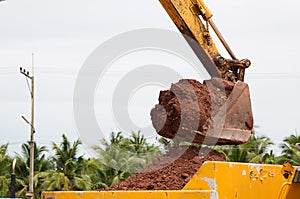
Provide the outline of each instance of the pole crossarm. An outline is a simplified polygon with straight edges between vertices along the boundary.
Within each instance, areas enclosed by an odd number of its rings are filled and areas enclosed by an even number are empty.
[[[20,68],[20,73],[24,75],[30,79],[34,78],[32,77],[34,76],[30,76],[28,71],[27,71],[21,67]]]

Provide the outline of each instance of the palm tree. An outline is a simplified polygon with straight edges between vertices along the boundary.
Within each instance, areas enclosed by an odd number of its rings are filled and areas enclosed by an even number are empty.
[[[144,134],[143,136],[139,130],[138,133],[132,132],[132,133],[129,139],[129,144],[127,147],[130,151],[139,157],[145,159],[146,163],[147,164],[148,164],[153,160],[154,156],[158,155],[160,152],[159,147],[154,145],[155,144],[149,144],[144,136]]]
[[[6,144],[0,146],[0,168],[1,166],[0,173],[0,197],[10,196],[9,195],[9,190],[11,167],[12,159],[7,155],[8,144]]]
[[[16,158],[17,162],[16,166],[17,186],[17,196],[21,197],[25,197],[27,191],[29,180],[28,175],[29,177],[29,171],[30,151],[30,142],[22,144],[22,151],[21,149],[22,155],[18,154],[16,154]],[[34,143],[34,183],[35,197],[38,198],[40,197],[40,193],[41,189],[40,190],[41,179],[39,178],[39,174],[51,168],[52,165],[50,161],[46,159],[46,152],[49,152],[48,151],[45,146],[39,146],[38,147],[36,143]]]
[[[131,173],[125,170],[120,170],[113,167],[115,166],[109,166],[109,164],[113,164],[115,163],[117,168],[117,164],[114,158],[111,162],[107,161],[106,161],[101,158],[102,159],[97,159],[95,160],[97,165],[97,172],[94,176],[92,189],[95,190],[95,189],[99,189],[107,187],[110,187],[115,184],[128,178],[131,174]]]
[[[283,141],[283,143],[279,146],[282,148],[282,152],[286,157],[291,158],[295,151],[294,149],[296,148],[295,145],[300,142],[300,136],[297,135],[297,131],[296,133],[291,135],[292,136],[286,137]]]
[[[89,158],[91,159],[87,159],[83,165],[82,163],[82,168],[80,169],[82,174],[83,175],[87,175],[90,177],[91,183],[91,189],[94,190],[98,190],[98,189],[107,187],[109,183],[107,181],[107,176],[106,171],[107,167],[103,164],[102,164],[100,160],[96,158]],[[100,179],[102,180],[99,180]]]
[[[277,162],[278,164],[282,164],[287,161],[294,165],[300,165],[300,153],[297,149],[295,145],[300,142],[300,136],[297,135],[297,131],[296,133],[284,139],[282,144],[280,146],[282,149],[282,156],[281,156],[277,158]]]
[[[81,171],[85,167],[81,166],[86,163],[86,162],[82,155],[78,157],[78,147],[82,144],[79,139],[75,141],[71,144],[65,134],[62,135],[63,141],[58,145],[53,142],[53,149],[55,154],[52,158],[54,165],[54,169],[40,174],[40,178],[42,178],[43,182],[41,186],[46,190],[65,190],[63,191],[72,190],[89,190],[91,181],[89,176]]]
[[[110,141],[103,139],[101,141],[101,146],[94,146],[94,150],[98,153],[99,157],[98,167],[102,170],[99,181],[98,187],[111,186],[116,183],[124,180],[128,178],[131,174],[136,173],[142,169],[148,164],[152,161],[153,157],[160,152],[158,147],[148,143],[145,137],[139,132],[137,133],[133,132],[129,138],[124,138],[121,132],[116,133],[112,131]]]
[[[270,161],[268,157],[274,156],[273,152],[272,151],[269,155],[267,151],[267,150],[269,146],[273,144],[270,140],[270,138],[264,136],[258,137],[254,134],[253,134],[250,139],[247,143],[241,145],[223,146],[218,146],[214,147],[214,149],[219,151],[224,152],[227,158],[227,161],[236,162],[242,162],[263,163],[268,163],[266,161],[267,159],[270,164],[272,161]]]
[[[248,162],[248,145],[247,147],[244,143],[243,145],[230,145],[218,146],[214,146],[211,148],[225,154],[227,161],[232,162]]]
[[[34,142],[34,171],[39,172],[44,171],[50,168],[51,166],[51,164],[49,165],[50,162],[46,159],[46,154],[48,151],[45,146],[37,146],[36,142],[35,144]],[[26,164],[29,165],[30,159],[30,144],[29,142],[27,143],[22,144],[22,152],[24,160],[26,160]]]
[[[110,186],[109,187],[118,182],[126,179],[126,178],[132,174],[128,170],[128,162],[130,157],[129,152],[127,149],[129,145],[129,141],[124,138],[120,132],[116,133],[112,132],[111,135],[110,142],[104,139],[100,140],[103,147],[99,146],[94,146],[94,150],[99,154],[99,158],[97,163],[99,168],[101,168],[101,174],[99,179],[99,183],[97,184],[98,188],[102,188],[106,186]]]
[[[264,136],[258,137],[257,138],[254,134],[250,139],[250,141],[246,144],[249,150],[248,151],[248,161],[251,163],[266,163],[265,161],[273,156],[274,156],[273,152],[272,150],[269,154],[267,151],[268,148],[273,144],[270,139],[270,138]],[[269,161],[270,164],[273,161]]]
[[[63,171],[67,174],[70,174],[71,175],[73,169],[73,165],[75,162],[75,160],[81,160],[83,156],[81,156],[77,157],[78,147],[82,144],[80,140],[75,140],[71,147],[71,145],[70,141],[68,139],[65,134],[62,135],[63,141],[58,145],[53,142],[53,149],[55,153],[53,159],[56,165],[55,165],[57,170],[59,171]]]
[[[265,154],[262,158],[262,162],[264,162],[266,164],[276,164],[276,157],[274,153],[273,154],[273,150],[269,151],[271,152]]]

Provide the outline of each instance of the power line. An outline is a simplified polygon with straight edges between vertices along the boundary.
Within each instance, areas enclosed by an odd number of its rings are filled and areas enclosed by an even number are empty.
[[[285,79],[296,78],[300,78],[300,72],[275,72],[277,73],[263,72],[257,73],[253,72],[255,73],[246,73],[246,77],[251,78],[259,79],[263,78],[272,79]],[[61,67],[56,66],[52,67],[49,66],[47,67],[40,68],[34,72],[37,74],[46,75],[52,76],[50,75],[62,75],[75,76],[78,74],[78,70],[71,70],[61,66]],[[15,74],[17,67],[0,67],[0,75],[8,75]],[[122,73],[126,74],[129,71],[123,70],[111,70],[106,72],[107,75],[114,75]],[[190,76],[195,74],[193,73],[179,72],[181,75],[186,76]],[[147,75],[148,74],[152,72],[147,71]],[[154,75],[158,72],[153,72]]]

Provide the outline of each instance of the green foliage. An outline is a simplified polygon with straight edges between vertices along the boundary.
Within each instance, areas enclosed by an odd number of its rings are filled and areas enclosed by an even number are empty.
[[[174,147],[181,146],[192,146],[201,147],[201,144],[194,143],[190,143],[185,141],[177,140],[173,140],[162,137],[161,136],[158,140],[158,143],[159,141],[160,145],[162,145],[164,153],[165,152],[167,152]]]
[[[272,159],[274,155],[272,151],[268,154],[267,150],[269,146],[273,145],[269,138],[263,136],[261,137],[256,137],[254,133],[248,142],[244,144],[240,145],[218,146],[214,147],[214,149],[219,151],[224,152],[227,158],[227,161],[234,162],[242,162],[259,163],[263,163],[274,164],[276,160]]]
[[[21,197],[25,198],[28,187],[29,181],[29,177],[30,147],[30,142],[22,144],[21,149],[22,155],[20,154],[16,154],[16,161],[17,159],[16,168],[16,176],[18,177],[17,182],[17,190],[19,190],[16,195],[19,197]],[[34,181],[35,197],[38,198],[40,197],[41,187],[41,180],[39,177],[39,173],[42,172],[46,171],[52,168],[52,165],[50,161],[46,159],[46,152],[49,152],[48,151],[45,146],[37,146],[35,142],[34,145],[34,172],[35,170],[34,177]]]
[[[295,143],[300,143],[300,136],[297,135],[297,131],[296,133],[291,135],[291,136],[285,138],[280,146],[280,147],[282,150],[282,155],[278,157],[276,163],[281,164],[282,164],[285,162],[289,162],[293,165],[300,165],[300,151],[298,151],[295,145],[297,144]]]
[[[50,159],[54,164],[54,169],[45,171],[40,173],[38,177],[44,180],[40,186],[45,190],[52,190],[56,191],[61,190],[65,191],[74,190],[89,190],[91,182],[90,177],[84,172],[81,170],[86,167],[84,165],[86,162],[82,155],[78,157],[77,151],[78,153],[78,148],[81,144],[81,140],[76,140],[71,144],[67,137],[63,133],[62,138],[62,142],[58,145],[53,142],[53,146],[54,156]]]
[[[1,169],[0,170],[0,197],[5,197],[9,196],[9,192],[10,176],[11,171],[12,159],[7,155],[8,144],[6,144],[0,146],[0,165]]]
[[[106,139],[101,140],[102,146],[95,146],[94,149],[99,155],[99,167],[101,167],[102,172],[100,184],[97,185],[97,187],[109,187],[115,184],[128,178],[131,174],[136,173],[142,169],[152,161],[153,157],[159,153],[159,147],[149,144],[144,136],[139,132],[138,133],[132,132],[130,138],[126,138],[122,136],[121,132],[116,133],[112,132],[111,137],[109,143]]]
[[[67,190],[96,190],[111,186],[127,178],[134,173],[138,172],[144,168],[152,161],[153,157],[161,153],[161,151],[159,147],[149,143],[145,137],[139,132],[134,132],[128,137],[124,137],[121,132],[116,133],[112,132],[109,140],[102,139],[99,146],[93,146],[99,157],[86,159],[83,155],[78,154],[78,149],[82,143],[79,139],[71,143],[65,135],[62,135],[62,141],[58,144],[53,142],[52,147],[53,155],[46,155],[48,151],[45,146],[40,146],[34,145],[34,159],[35,169],[34,180],[35,198],[39,199],[42,190],[52,190],[56,191]],[[272,143],[270,138],[253,136],[247,144],[232,146],[215,146],[213,148],[224,153],[229,161],[274,164],[283,164],[286,160],[295,165],[300,165],[300,152],[296,149],[295,144],[300,142],[300,137],[295,134],[285,138],[280,146],[282,150],[282,154],[276,157],[272,150],[268,150]],[[16,168],[17,184],[17,197],[27,198],[25,196],[28,189],[29,161],[30,144],[25,142],[22,146],[22,154],[16,154],[14,158],[17,160]],[[0,197],[9,197],[10,176],[12,163],[12,159],[7,153],[8,144],[0,145]],[[175,146],[187,145],[189,143],[178,141],[172,141],[160,137],[159,142],[162,148],[166,151]]]

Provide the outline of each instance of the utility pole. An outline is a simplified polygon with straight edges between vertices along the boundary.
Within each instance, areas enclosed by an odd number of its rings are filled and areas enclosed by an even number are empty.
[[[13,160],[12,169],[11,177],[10,190],[10,198],[15,198],[16,188],[16,178],[15,169],[16,163],[16,159]]]
[[[34,124],[34,76],[32,75],[30,76],[28,71],[27,71],[21,67],[20,68],[20,73],[24,75],[26,79],[28,87],[30,92],[31,100],[31,122],[29,122],[23,115],[22,118],[26,123],[30,125],[31,129],[30,127],[30,162],[29,183],[29,190],[26,194],[27,198],[32,199],[33,199],[34,193],[33,179],[34,177],[34,135],[35,131]],[[28,79],[32,80],[31,81],[31,87],[29,86]]]

